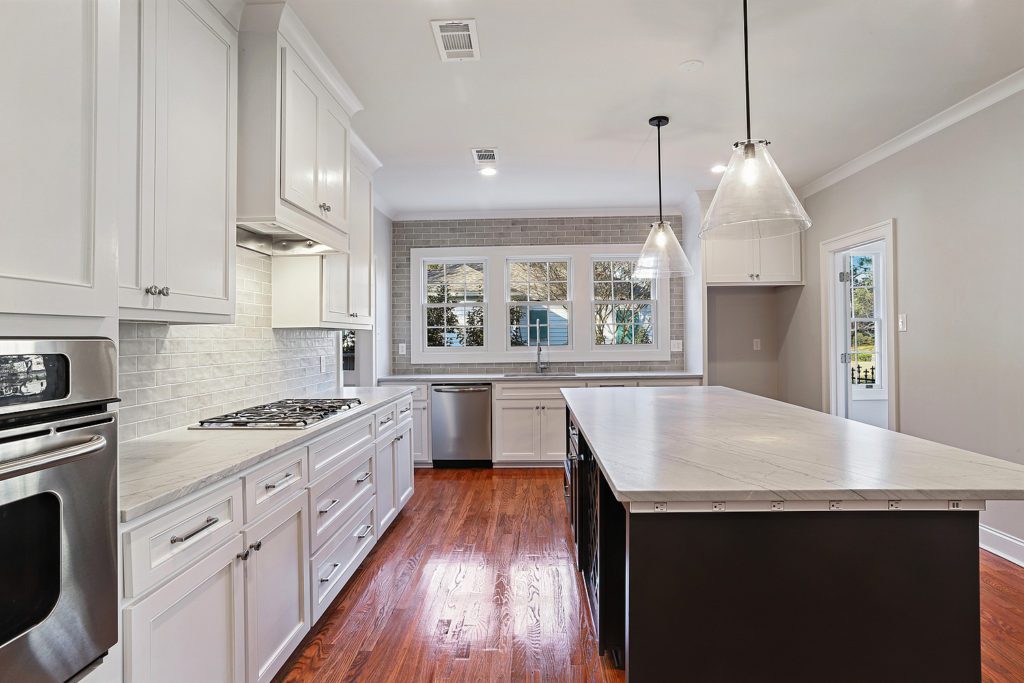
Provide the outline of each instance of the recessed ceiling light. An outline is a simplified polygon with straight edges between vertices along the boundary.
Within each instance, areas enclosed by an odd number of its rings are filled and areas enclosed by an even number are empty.
[[[486,166],[479,169],[479,173],[484,176],[492,176],[497,175],[498,171],[495,167],[490,166]]]
[[[711,172],[718,174],[725,172],[728,168],[722,164],[716,164],[711,168]]]
[[[678,67],[682,72],[695,72],[699,70],[703,67],[704,63],[702,60],[696,59],[690,59],[682,62]]]

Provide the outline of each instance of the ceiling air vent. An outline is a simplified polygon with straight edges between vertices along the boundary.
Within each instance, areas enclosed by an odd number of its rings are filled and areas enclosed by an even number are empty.
[[[474,61],[480,59],[475,20],[470,19],[466,20],[430,21],[439,53],[442,62],[455,61]]]
[[[496,148],[477,148],[472,150],[474,161],[478,164],[497,164],[497,152]]]

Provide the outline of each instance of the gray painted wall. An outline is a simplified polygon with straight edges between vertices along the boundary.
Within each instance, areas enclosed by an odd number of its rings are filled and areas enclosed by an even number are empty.
[[[597,217],[421,221],[394,222],[392,246],[392,373],[397,374],[430,374],[517,371],[529,367],[531,363],[499,364],[410,364],[411,355],[398,355],[398,346],[401,342],[411,347],[410,318],[410,249],[415,248],[458,246],[511,246],[534,245],[644,243],[655,216],[632,216],[628,217]],[[559,370],[611,370],[631,371],[684,369],[684,352],[672,353],[671,361],[613,363],[609,362],[553,363],[552,368]],[[684,309],[685,285],[683,279],[673,279],[671,286],[671,334],[673,339],[684,339],[685,329]],[[687,232],[696,232],[699,215],[695,217],[688,213]],[[666,216],[679,235],[682,215]],[[688,255],[693,260],[699,260],[699,255]]]
[[[777,326],[777,288],[738,287],[708,287],[707,319],[708,323],[708,382],[772,398],[778,398],[779,378],[779,336]],[[753,339],[760,339],[761,350],[753,351]]]
[[[897,335],[900,431],[1024,464],[1024,312],[1022,276],[1024,254],[1024,93],[1018,93],[812,196],[804,202],[815,224],[805,239],[804,264],[807,286],[779,291],[780,357],[780,398],[812,408],[821,408],[821,375],[819,269],[819,242],[891,218],[895,219],[897,310],[908,315],[908,331]],[[1014,503],[992,504],[982,521],[1016,537],[1024,539],[1024,506]]]

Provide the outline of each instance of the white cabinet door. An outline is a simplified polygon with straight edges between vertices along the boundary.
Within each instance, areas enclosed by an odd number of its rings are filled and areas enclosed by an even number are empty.
[[[114,316],[117,308],[118,76],[118,3],[114,0],[86,0],[69,3],[35,2],[0,2],[0,81],[3,85],[4,103],[0,108],[0,157],[6,173],[0,186],[0,206],[4,207],[3,245],[0,249],[0,312],[60,315]]]
[[[566,454],[567,435],[566,430],[566,403],[558,399],[548,399],[540,402],[540,430],[541,459],[547,460],[564,461]]]
[[[801,233],[791,235],[757,240],[756,244],[758,255],[758,266],[755,272],[755,281],[763,283],[799,283],[802,279],[802,254]]]
[[[307,566],[309,551],[308,495],[304,491],[245,531],[245,543],[249,553],[245,569],[245,592],[247,643],[246,647],[248,675],[246,680],[262,682],[271,680],[310,628],[310,590]],[[220,680],[208,675],[197,678],[177,680]]]
[[[238,683],[245,681],[245,610],[242,561],[237,556],[245,548],[241,534],[229,541],[149,595],[124,610],[125,683],[180,683],[184,681],[212,681]]]
[[[756,272],[756,248],[754,240],[744,240],[718,239],[716,240],[705,240],[702,244],[704,255],[705,278],[708,283],[753,283]]]
[[[349,129],[348,118],[340,108],[331,101],[329,95],[321,94],[317,138],[317,207],[319,214],[326,222],[339,229],[345,229],[348,217],[349,169]]]
[[[371,178],[356,166],[352,172],[351,195],[351,210],[349,215],[348,228],[350,243],[350,284],[349,297],[351,314],[364,322],[372,321],[372,294],[374,285],[372,264],[373,258],[372,246],[373,224],[373,188]]]
[[[283,199],[317,217],[321,216],[317,198],[318,188],[317,166],[319,118],[322,110],[321,97],[321,87],[312,73],[296,55],[285,48],[282,52],[282,75],[284,82],[284,98],[282,115],[281,150],[282,161],[281,178],[281,195]]]
[[[323,256],[323,271],[322,290],[323,308],[322,317],[323,321],[339,323],[350,320],[349,312],[350,286],[350,254],[339,253]]]
[[[398,503],[397,504],[398,510],[402,509],[414,493],[414,464],[412,439],[413,425],[408,423],[404,428],[400,427],[396,440],[395,451],[395,484]]]
[[[376,500],[377,520],[377,536],[380,537],[397,515],[398,509],[398,499],[396,491],[396,444],[394,436],[390,436],[385,441],[377,446],[375,465]]]
[[[155,259],[154,283],[169,294],[153,297],[156,308],[163,310],[231,315],[234,311],[235,217],[235,163],[237,32],[206,0],[157,0],[154,42],[151,49],[143,32],[143,89],[155,88],[155,121],[147,128],[148,118],[143,118],[143,162],[144,196],[152,182]],[[152,153],[147,150],[146,134],[153,134]]]
[[[415,401],[413,407],[412,452],[414,463],[429,464],[431,460],[429,450],[429,409],[426,401]]]
[[[493,424],[494,428],[493,461],[498,462],[535,461],[541,459],[539,431],[540,415],[540,401],[525,399],[508,399],[495,401]]]

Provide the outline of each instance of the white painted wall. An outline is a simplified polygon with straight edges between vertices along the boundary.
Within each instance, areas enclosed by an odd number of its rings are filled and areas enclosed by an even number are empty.
[[[1024,253],[1024,93],[1017,93],[805,199],[805,205],[815,223],[805,241],[804,264],[807,286],[779,290],[780,352],[780,398],[812,408],[821,408],[821,365],[818,251],[823,240],[894,217],[895,223],[897,310],[908,315],[908,331],[897,335],[901,431],[1024,464],[1024,307],[1021,269]],[[1024,504],[996,503],[983,516],[983,522],[1019,539],[1024,537]]]
[[[392,220],[379,210],[375,209],[373,219],[373,243],[375,290],[374,295],[374,341],[376,352],[376,376],[380,377],[391,373],[391,323],[392,241]]]

